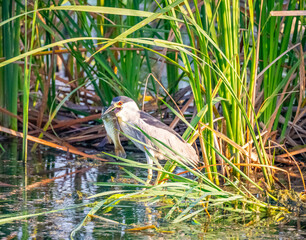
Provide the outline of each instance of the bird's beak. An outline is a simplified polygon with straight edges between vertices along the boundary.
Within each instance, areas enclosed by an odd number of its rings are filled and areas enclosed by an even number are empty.
[[[102,115],[103,116],[109,113],[118,107],[119,106],[115,103],[110,106],[109,107]]]

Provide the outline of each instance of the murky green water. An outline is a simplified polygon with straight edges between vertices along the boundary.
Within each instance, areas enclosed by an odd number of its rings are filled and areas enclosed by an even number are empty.
[[[13,141],[2,144],[7,151],[0,156],[0,218],[11,216],[37,213],[66,208],[80,204],[93,203],[93,199],[88,200],[86,197],[111,189],[105,187],[97,186],[92,183],[110,181],[111,178],[120,178],[123,173],[115,166],[73,158],[62,152],[57,152],[52,149],[41,147],[39,152],[30,155],[27,165],[27,172],[21,158],[21,148],[17,141]],[[140,203],[122,202],[110,213],[104,214],[103,217],[127,224],[135,224],[140,226],[149,225],[155,225],[165,230],[174,231],[170,234],[160,233],[150,229],[144,233],[127,233],[125,225],[118,225],[96,219],[89,223],[78,232],[75,239],[306,239],[306,213],[298,218],[293,216],[286,218],[277,224],[269,219],[258,220],[246,227],[246,224],[255,219],[245,219],[238,217],[226,215],[201,225],[194,225],[190,222],[175,225],[164,222],[159,218],[160,210],[154,206],[149,207]],[[84,218],[89,211],[90,207],[81,207],[30,218],[0,225],[0,239],[68,239],[71,232]],[[133,152],[128,152],[128,158],[138,158],[143,161],[141,153]],[[140,170],[133,170],[137,176],[145,176],[145,172]],[[25,185],[29,186],[28,191],[23,190]]]

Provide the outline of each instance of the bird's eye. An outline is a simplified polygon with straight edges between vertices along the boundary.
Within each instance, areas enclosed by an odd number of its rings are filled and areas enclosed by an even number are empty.
[[[123,104],[120,100],[120,102],[118,102],[118,105],[121,106]]]

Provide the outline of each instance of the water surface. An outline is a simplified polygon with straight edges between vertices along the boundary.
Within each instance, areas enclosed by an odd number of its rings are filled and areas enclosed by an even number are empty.
[[[37,213],[76,206],[80,204],[93,203],[95,199],[87,199],[87,197],[113,188],[93,185],[97,182],[106,182],[122,178],[124,174],[117,166],[104,164],[100,162],[83,160],[74,156],[67,156],[66,153],[45,147],[41,147],[34,155],[30,153],[25,172],[25,166],[21,157],[22,152],[20,142],[13,140],[2,144],[7,151],[0,156],[0,218],[12,216]],[[156,206],[147,206],[141,203],[133,202],[121,202],[110,212],[103,215],[104,217],[127,225],[118,225],[97,219],[90,222],[77,233],[75,239],[302,239],[306,238],[306,213],[299,217],[289,216],[277,224],[270,219],[244,219],[239,216],[223,215],[213,221],[208,220],[203,224],[198,225],[191,221],[176,225],[165,222],[159,218],[163,211]],[[70,233],[84,218],[91,208],[85,206],[40,216],[33,217],[0,225],[0,239],[69,239]],[[169,231],[173,233],[159,233],[154,230],[138,233],[131,233],[124,231],[131,227],[130,223],[136,226],[154,225],[165,231]],[[144,155],[136,150],[128,151],[128,158],[145,162]],[[146,170],[128,169],[138,176],[146,178]],[[24,185],[28,185],[28,190],[24,191]]]

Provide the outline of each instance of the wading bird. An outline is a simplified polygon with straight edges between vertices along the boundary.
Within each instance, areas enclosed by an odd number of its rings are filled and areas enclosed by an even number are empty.
[[[199,159],[194,148],[188,143],[183,140],[181,136],[168,126],[152,116],[143,111],[140,110],[135,102],[130,98],[123,96],[113,98],[111,105],[104,114],[108,114],[109,112],[114,111],[118,120],[121,129],[126,135],[131,137],[132,142],[141,150],[145,153],[148,165],[153,165],[153,161],[152,157],[156,159],[165,159],[165,157],[156,145],[143,134],[139,129],[146,133],[147,135],[160,141],[170,147],[174,151],[167,151],[167,153],[170,157],[189,165],[196,166],[198,163]],[[152,169],[148,169],[148,173],[147,184],[152,180]],[[138,140],[138,142],[132,139]]]

